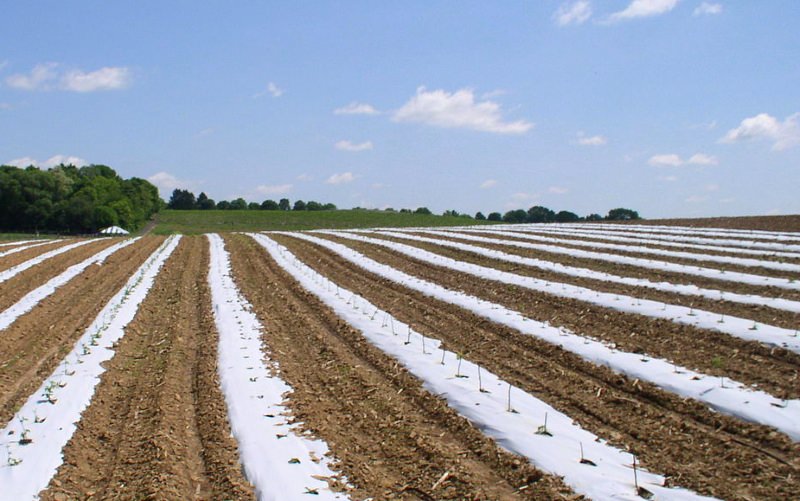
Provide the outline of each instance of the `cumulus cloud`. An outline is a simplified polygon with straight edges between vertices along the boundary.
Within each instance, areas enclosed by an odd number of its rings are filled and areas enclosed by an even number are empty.
[[[693,16],[710,15],[714,15],[721,14],[723,10],[723,6],[718,3],[712,3],[703,1],[699,6],[695,8],[693,12]]]
[[[147,178],[147,180],[157,187],[164,198],[168,198],[173,190],[178,189],[185,189],[192,190],[196,187],[196,183],[193,181],[182,180],[171,174],[165,171],[161,171]]]
[[[688,159],[687,163],[691,164],[700,165],[718,165],[718,160],[716,157],[702,153],[696,153]]]
[[[730,130],[719,141],[723,143],[734,143],[752,140],[765,140],[773,142],[772,149],[776,151],[784,150],[800,144],[800,125],[798,121],[800,113],[788,116],[783,122],[765,112],[743,120],[738,127]]]
[[[579,145],[586,146],[601,146],[607,144],[607,138],[601,135],[589,136],[585,136],[584,132],[579,132],[577,141]]]
[[[611,22],[621,21],[660,15],[671,11],[677,4],[679,0],[633,0],[626,8],[621,11],[611,14],[608,20]]]
[[[348,140],[342,140],[335,143],[334,147],[339,150],[351,152],[359,152],[373,149],[373,145],[370,140],[362,143],[354,143]]]
[[[122,67],[105,67],[98,70],[90,72],[85,72],[78,70],[72,70],[67,72],[62,76],[61,83],[61,87],[65,90],[77,92],[87,92],[122,89],[128,86],[130,82],[130,72],[128,68]]]
[[[58,76],[57,71],[58,63],[43,63],[35,66],[29,74],[15,74],[6,78],[7,85],[13,88],[30,91],[37,90],[45,90],[50,88]]]
[[[461,89],[451,93],[444,90],[437,90],[429,91],[424,87],[419,87],[416,94],[398,110],[394,114],[392,119],[397,122],[415,122],[445,128],[462,128],[502,134],[523,134],[535,125],[524,120],[509,122],[503,121],[500,104],[487,100],[476,103],[474,94],[471,89]]]
[[[494,179],[488,179],[481,183],[480,188],[483,189],[489,189],[497,185],[498,181]]]
[[[342,173],[337,173],[330,176],[325,182],[328,184],[336,185],[349,183],[355,180],[355,176],[350,172],[346,172]]]
[[[256,191],[261,194],[266,195],[272,195],[283,194],[287,193],[292,190],[293,184],[281,184],[279,185],[260,185],[256,187]]]
[[[592,10],[590,2],[586,0],[579,0],[579,1],[563,3],[553,15],[553,19],[558,26],[565,26],[573,24],[578,25],[582,24],[590,18],[592,14]]]
[[[79,167],[87,165],[89,163],[80,157],[63,155],[59,154],[60,155],[55,155],[42,162],[28,156],[11,160],[5,164],[20,167],[27,167],[32,165],[37,167],[46,168],[51,168],[60,165],[73,165]]]
[[[570,191],[566,188],[557,186],[552,186],[548,188],[548,192],[552,194],[555,194],[560,195],[568,193]]]
[[[277,98],[283,95],[284,91],[280,88],[273,82],[269,81],[267,85],[266,89],[253,95],[253,98],[259,98],[269,94],[272,98]]]
[[[651,157],[648,161],[649,164],[655,166],[669,166],[676,167],[684,164],[683,160],[676,154],[659,154]]]
[[[6,82],[10,87],[28,91],[57,89],[75,92],[89,92],[121,89],[127,87],[131,81],[130,70],[125,67],[105,67],[95,71],[87,72],[76,69],[61,72],[59,63],[45,63],[37,65],[27,74],[15,74],[6,78]]]
[[[300,175],[295,178],[299,181],[305,182],[312,181],[313,179],[313,177],[305,173]]]
[[[374,115],[380,113],[371,105],[366,103],[352,102],[347,105],[343,107],[338,108],[334,110],[334,114],[341,115]]]
[[[696,153],[687,160],[683,160],[678,154],[661,154],[652,156],[648,161],[649,165],[664,167],[678,167],[685,164],[702,165],[718,165],[718,159],[714,156],[703,153]]]

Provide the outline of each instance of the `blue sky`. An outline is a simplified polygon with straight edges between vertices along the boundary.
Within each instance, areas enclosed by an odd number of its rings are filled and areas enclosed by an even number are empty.
[[[150,178],[166,196],[177,186],[221,200],[242,196],[251,201],[285,198],[334,202],[340,207],[429,207],[435,211],[491,212],[542,205],[583,215],[622,206],[636,209],[645,217],[781,214],[800,213],[800,1],[665,0],[479,2],[10,2],[3,5],[4,35],[0,50],[0,163],[46,167],[64,161],[111,164],[122,176]]]

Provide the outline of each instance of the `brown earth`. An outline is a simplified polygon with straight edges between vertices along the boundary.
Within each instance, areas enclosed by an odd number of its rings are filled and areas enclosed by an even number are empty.
[[[505,251],[529,257],[561,263],[565,265],[594,269],[625,276],[631,276],[661,280],[673,283],[684,283],[707,284],[708,288],[727,290],[742,289],[754,294],[769,295],[782,295],[782,297],[792,297],[800,300],[800,292],[775,287],[741,284],[736,282],[703,277],[696,275],[652,269],[634,265],[618,263],[526,248],[510,245],[486,243],[457,238],[455,235],[447,238],[474,245],[493,248],[502,245]],[[694,261],[685,259],[630,253],[629,256],[648,260],[669,262],[695,268],[703,267],[731,272],[739,272],[753,275],[798,280],[800,276],[792,272],[717,263]],[[516,238],[512,235],[508,235],[507,240],[536,243],[529,240]],[[597,250],[604,254],[621,254],[615,251]],[[418,235],[430,238],[433,236],[423,232]],[[402,242],[407,243],[412,241],[405,239],[397,239]],[[437,235],[434,238],[444,238]],[[503,239],[506,237],[494,237]]]
[[[117,242],[108,240],[95,242],[71,250],[46,260],[18,274],[10,279],[0,283],[0,311],[3,311],[14,304],[31,291],[63,272],[69,267],[85,260]]]
[[[303,261],[338,284],[360,295],[428,336],[443,340],[448,350],[458,352],[524,390],[541,398],[576,420],[585,428],[641,456],[644,465],[671,477],[670,483],[695,489],[703,493],[731,499],[779,499],[800,488],[797,472],[800,467],[800,447],[779,433],[712,412],[701,404],[665,392],[651,385],[620,376],[605,368],[594,365],[560,348],[492,322],[452,305],[425,296],[359,268],[316,245],[282,236],[276,238]],[[372,254],[385,254],[379,261],[395,266],[398,259],[378,251]],[[790,478],[787,484],[777,478]]]
[[[37,256],[75,242],[78,240],[70,240],[68,241],[54,241],[46,245],[41,245],[5,256],[0,258],[0,271],[4,271],[9,269]],[[17,246],[9,246],[7,247],[0,247],[0,253],[19,247]]]
[[[800,232],[800,215],[784,215],[782,216],[753,216],[731,217],[688,218],[656,219],[619,222],[619,224],[648,225],[681,226],[704,228],[716,228],[773,231],[794,232]]]
[[[445,402],[423,389],[421,383],[395,361],[371,345],[360,332],[350,327],[282,270],[255,241],[241,235],[225,236],[237,283],[265,327],[264,342],[272,358],[279,364],[282,378],[294,388],[288,402],[294,417],[317,436],[325,440],[338,461],[337,466],[354,486],[353,497],[358,500],[371,495],[376,499],[573,499],[569,489],[559,480],[535,470],[527,461],[504,451],[447,406]],[[446,481],[437,482],[448,471]]]
[[[100,266],[91,266],[43,300],[32,310],[19,318],[0,335],[0,422],[7,423],[16,410],[56,367],[114,294],[123,286],[130,276],[162,242],[164,238],[148,237],[114,253]]]
[[[108,362],[90,406],[84,413],[76,431],[64,451],[65,461],[41,499],[48,500],[89,498],[97,499],[254,499],[253,490],[241,473],[235,444],[227,420],[227,412],[217,375],[217,333],[211,311],[210,291],[206,281],[209,257],[207,239],[198,236],[184,238],[161,270],[154,285],[118,345],[113,359]]]
[[[726,376],[746,384],[753,384],[780,398],[797,398],[800,394],[800,356],[785,349],[768,347],[721,333],[676,323],[663,319],[655,319],[596,306],[576,299],[564,298],[490,280],[430,264],[378,246],[327,236],[325,237],[351,247],[380,262],[388,264],[405,272],[454,290],[460,290],[486,300],[501,304],[530,318],[616,344],[619,349],[666,359],[682,366],[717,376]]]
[[[668,304],[680,305],[713,312],[728,316],[739,316],[763,323],[791,329],[800,328],[800,314],[765,306],[745,304],[662,291],[652,288],[621,284],[608,281],[572,276],[518,263],[487,257],[474,252],[446,247],[417,241],[391,238],[390,240],[409,245],[458,260],[517,274],[558,283],[575,285],[598,291],[630,296],[635,298],[651,300]],[[687,284],[738,293],[750,293],[754,287],[739,287],[740,284],[729,282],[725,289],[720,289],[705,280],[691,280],[684,274],[681,282],[672,281],[668,282],[675,284]],[[545,259],[535,252],[531,252],[511,246],[473,242],[476,246],[518,256],[539,259]],[[639,269],[634,278],[645,279],[654,282],[669,281],[657,272],[651,274],[645,269]],[[594,261],[591,270],[618,275],[614,266],[606,266],[604,262]],[[464,243],[470,241],[452,238],[443,239]],[[771,294],[764,294],[763,287],[761,296],[777,297]],[[563,260],[562,264],[568,265],[567,260]],[[630,273],[621,276],[631,277]]]
[[[520,238],[525,235],[532,235],[569,241],[576,241],[594,244],[598,243],[642,247],[667,251],[751,259],[756,259],[764,261],[781,262],[796,264],[800,263],[800,258],[788,257],[777,255],[755,255],[732,252],[733,248],[718,250],[700,249],[688,247],[677,247],[669,246],[650,241],[624,242],[609,240],[600,234],[590,236],[548,233],[536,231],[517,232],[512,230],[505,233],[509,237],[517,237],[513,240],[520,240],[532,243],[555,245],[562,247],[623,255],[648,259],[671,259],[670,255],[666,256],[614,249],[609,249],[600,247],[594,248],[562,242],[557,243],[545,242],[538,242],[533,240]],[[718,268],[726,265],[716,262],[697,259],[686,260],[686,263],[693,263],[697,266],[700,262],[706,267],[713,267]],[[487,234],[486,236],[501,238],[495,234]],[[744,269],[753,269],[753,267],[747,267]],[[714,243],[709,241],[709,245]]]

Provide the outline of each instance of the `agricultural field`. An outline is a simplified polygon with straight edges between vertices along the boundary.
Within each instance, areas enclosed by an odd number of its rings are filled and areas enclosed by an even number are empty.
[[[0,500],[133,499],[533,499],[793,499],[800,488],[800,233],[759,222],[759,229],[626,224],[516,225],[370,228],[376,221],[345,227],[325,221],[309,232],[295,228],[261,231],[253,220],[238,233],[168,219],[157,233],[133,238],[31,240],[19,237],[0,244]]]

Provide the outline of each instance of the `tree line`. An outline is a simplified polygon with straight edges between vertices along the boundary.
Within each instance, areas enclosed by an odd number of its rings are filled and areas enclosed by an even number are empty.
[[[289,199],[283,198],[278,201],[267,199],[260,203],[254,202],[248,202],[241,197],[234,200],[216,202],[208,197],[203,191],[196,197],[190,190],[175,189],[172,194],[166,208],[177,210],[259,210],[306,211],[337,210],[336,204],[312,201],[296,200],[293,205]]]
[[[0,166],[0,231],[35,231],[73,233],[93,233],[105,227],[117,225],[129,230],[136,230],[157,212],[163,203],[156,187],[146,180],[138,178],[123,179],[110,167],[103,165],[91,165],[80,167],[64,164],[45,170],[32,166],[22,168],[4,165]]]
[[[475,215],[475,219],[480,220],[500,221],[508,223],[566,223],[586,221],[615,221],[636,220],[641,219],[637,211],[624,208],[618,208],[612,209],[604,216],[594,213],[581,217],[571,211],[563,210],[556,212],[546,207],[540,206],[533,206],[527,210],[521,209],[511,210],[501,215],[499,212],[490,213],[488,217],[479,212]]]

